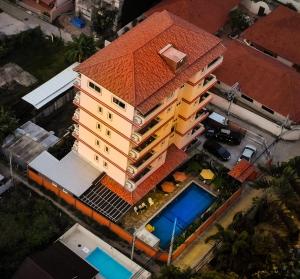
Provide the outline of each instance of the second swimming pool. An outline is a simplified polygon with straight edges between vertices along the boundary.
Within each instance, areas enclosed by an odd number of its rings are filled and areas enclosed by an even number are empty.
[[[160,247],[165,249],[169,246],[171,239],[174,222],[176,217],[177,221],[175,231],[175,237],[179,235],[198,217],[207,210],[214,201],[215,197],[211,194],[199,186],[195,183],[191,183],[191,185],[186,189],[177,197],[153,219],[149,223],[156,229],[152,233],[160,239]]]

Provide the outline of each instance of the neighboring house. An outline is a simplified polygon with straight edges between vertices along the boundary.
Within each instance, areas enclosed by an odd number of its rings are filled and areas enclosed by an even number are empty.
[[[75,124],[74,135],[76,139],[72,152],[56,164],[61,164],[60,171],[55,171],[55,160],[50,158],[48,153],[44,153],[29,164],[29,176],[37,181],[38,177],[44,177],[39,183],[45,185],[45,178],[50,189],[54,185],[64,196],[67,192],[69,200],[79,199],[112,220],[117,221],[130,207],[141,199],[160,182],[187,159],[187,155],[184,151],[204,132],[203,120],[209,115],[205,108],[212,101],[212,95],[206,91],[216,83],[216,77],[211,73],[222,64],[224,49],[220,39],[202,30],[167,11],[163,11],[150,16],[135,28],[128,32],[88,59],[76,68],[80,75],[75,85],[78,90],[73,103],[78,107],[73,117]],[[98,200],[103,200],[100,195],[105,195],[104,203],[111,198],[119,200],[120,208],[107,202],[107,207],[91,202],[96,195]],[[84,164],[88,164],[92,170],[84,176],[80,175]],[[73,180],[77,188],[72,189],[73,185],[68,179]],[[72,170],[72,160],[76,161]]]
[[[271,57],[255,49],[235,40],[223,41],[227,49],[224,56],[224,61],[222,67],[218,68],[216,72],[219,81],[216,87],[225,93],[230,91],[231,86],[238,82],[239,84],[239,89],[236,93],[234,103],[251,112],[255,112],[254,117],[249,117],[247,113],[237,112],[241,118],[245,118],[264,129],[270,130],[273,134],[277,131],[271,122],[281,125],[286,122],[286,117],[288,117],[287,125],[295,125],[300,124],[300,106],[299,108],[300,96],[299,92],[300,84],[300,74]],[[265,125],[266,122],[259,122],[261,117],[270,120],[270,125]],[[226,93],[222,95],[226,99]],[[222,103],[228,103],[225,99]],[[228,104],[223,107],[227,108]],[[216,102],[217,98],[213,100]]]
[[[49,80],[32,91],[26,95],[21,98],[35,108],[35,119],[48,116],[49,115],[63,106],[66,102],[70,101],[74,98],[73,87],[74,82],[78,74],[73,69],[80,63],[76,62],[70,66]]]
[[[45,19],[51,22],[52,22],[59,16],[64,13],[74,10],[74,1],[72,0],[21,0],[16,2],[23,7],[33,12],[38,14]]]
[[[107,243],[77,223],[76,223],[57,240],[60,242],[81,258],[92,265],[93,265],[99,270],[99,274],[94,279],[113,278],[132,278],[147,279],[151,277],[151,273],[150,273]]]
[[[155,12],[160,11],[166,10],[190,22],[198,27],[203,29],[206,31],[214,34],[221,30],[222,28],[228,20],[230,11],[231,11],[238,7],[240,0],[174,0],[163,0],[144,14],[148,16]]]
[[[105,5],[106,6],[119,11],[118,14],[120,14],[122,9],[122,7],[124,0],[75,0],[75,12],[76,14],[81,16],[85,19],[89,21],[92,21],[92,17],[94,12]]]
[[[28,121],[21,126],[15,130],[13,134],[6,137],[1,147],[1,151],[5,156],[9,161],[12,156],[12,160],[25,169],[32,160],[39,156],[42,152],[55,145],[59,140],[54,134],[54,132],[49,132],[32,122]]]
[[[66,246],[59,241],[57,241],[45,250],[36,253],[26,258],[12,278],[15,279],[74,279],[76,278],[81,279],[94,279],[99,272],[91,265],[79,256]]]
[[[300,68],[300,52],[299,48],[300,44],[300,34],[299,30],[300,24],[300,14],[290,9],[280,5],[271,13],[267,16],[258,20],[257,22],[243,32],[241,36],[248,44],[274,57],[283,63],[291,67],[294,67],[299,70]]]

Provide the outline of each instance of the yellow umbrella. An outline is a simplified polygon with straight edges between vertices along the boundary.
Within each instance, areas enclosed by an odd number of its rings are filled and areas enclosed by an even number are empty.
[[[165,182],[161,185],[162,190],[167,193],[170,193],[174,191],[176,187],[175,186],[172,182],[167,182],[169,181]]]
[[[179,182],[183,182],[187,179],[187,175],[183,172],[180,172],[178,171],[174,173],[173,176],[175,180],[175,181]]]
[[[207,180],[210,180],[214,179],[215,175],[210,169],[202,169],[201,173],[200,171],[200,175],[203,179]]]

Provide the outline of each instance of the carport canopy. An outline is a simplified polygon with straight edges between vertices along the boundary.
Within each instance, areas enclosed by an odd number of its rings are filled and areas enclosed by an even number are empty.
[[[43,107],[56,98],[61,95],[73,86],[75,80],[78,74],[73,69],[80,63],[76,62],[46,82],[32,91],[26,95],[21,98],[31,105],[33,105],[37,110]]]

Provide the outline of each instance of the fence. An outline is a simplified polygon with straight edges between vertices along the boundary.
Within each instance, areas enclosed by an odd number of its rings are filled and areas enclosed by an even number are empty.
[[[94,210],[85,204],[62,189],[45,177],[31,169],[28,169],[28,176],[29,178],[50,191],[55,193],[59,197],[85,215],[89,217],[100,224],[107,227],[121,238],[131,244],[133,240],[133,235],[128,232],[102,215],[98,213]],[[173,252],[172,256],[172,260],[174,260],[181,255],[184,250],[210,226],[241,196],[242,189],[240,188],[220,207],[190,236]],[[141,240],[137,238],[135,241],[135,247],[143,252],[152,258],[163,262],[167,262],[168,258],[168,253],[164,251],[159,250],[150,246]]]

